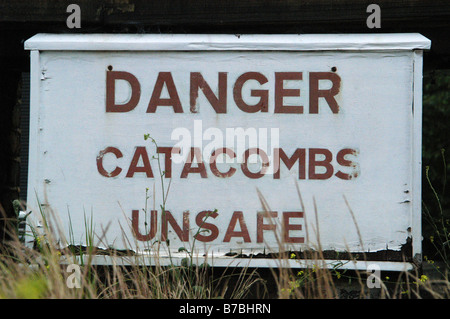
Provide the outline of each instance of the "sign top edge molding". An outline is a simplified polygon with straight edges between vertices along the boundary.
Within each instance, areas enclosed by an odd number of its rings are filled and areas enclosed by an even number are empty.
[[[250,34],[243,35],[225,34],[54,34],[40,33],[27,40],[24,45],[25,50],[92,51],[220,51],[255,51],[259,50],[278,51],[318,51],[337,50],[362,51],[385,50],[430,50],[432,41],[418,33],[354,34]]]

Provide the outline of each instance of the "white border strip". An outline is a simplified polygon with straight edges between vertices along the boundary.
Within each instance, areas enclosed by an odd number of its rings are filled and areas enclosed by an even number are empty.
[[[40,133],[39,123],[41,114],[39,108],[41,107],[40,98],[40,77],[41,73],[40,66],[40,51],[30,51],[30,112],[29,135],[29,151],[28,174],[27,207],[27,211],[40,209],[29,204],[34,203],[36,199],[36,193],[37,189],[33,188],[33,186],[37,187],[39,185],[39,181],[37,177],[37,172],[39,172],[39,165]]]
[[[415,50],[413,54],[413,106],[412,141],[412,183],[413,181],[412,188],[412,214],[411,218],[412,222],[411,228],[411,233],[413,241],[412,246],[412,256],[417,263],[422,263],[422,117],[423,109],[422,111],[423,69],[423,50]]]
[[[393,34],[315,34],[295,35],[289,34],[279,35],[258,35],[254,34],[248,35],[217,34],[213,35],[203,34],[37,34],[25,42],[25,50],[112,51],[229,51],[241,50],[246,51],[259,50],[282,51],[298,51],[351,50],[363,51],[374,50],[399,50],[430,49],[431,41],[418,33]]]
[[[381,271],[387,271],[403,272],[415,270],[414,264],[406,262],[374,261],[333,260],[294,259],[247,258],[238,258],[219,256],[221,257],[193,257],[193,263],[197,265],[206,264],[213,267],[254,268],[270,268],[274,269],[283,268],[303,269],[316,267],[320,268],[348,270],[356,270],[367,271],[369,266],[377,265]],[[84,264],[96,265],[125,266],[180,266],[186,257],[175,256],[169,257],[165,256],[141,255],[121,257],[119,256],[97,255],[89,257],[86,254],[83,258]],[[80,264],[81,260],[81,256],[75,256],[76,260],[63,257],[61,259],[61,264],[69,264],[76,263]]]

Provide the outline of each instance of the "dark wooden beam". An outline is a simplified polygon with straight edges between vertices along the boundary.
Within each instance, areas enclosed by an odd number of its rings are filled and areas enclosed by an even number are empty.
[[[340,22],[354,22],[361,23],[361,27],[365,27],[365,21],[367,16],[366,9],[369,4],[376,3],[381,7],[383,21],[414,21],[420,24],[424,21],[435,23],[439,20],[446,21],[450,14],[450,1],[446,0],[306,0],[258,0],[191,0],[187,1],[179,0],[111,0],[107,1],[91,0],[79,0],[75,2],[71,0],[18,0],[12,1],[0,0],[0,21],[31,22],[65,22],[67,16],[66,9],[69,4],[76,3],[81,7],[82,19],[85,23],[142,24],[179,25],[205,24],[209,25],[246,24],[270,25],[310,24]]]
[[[447,37],[450,32],[450,0],[257,0],[108,0],[104,1],[96,0],[0,0],[0,36],[8,36],[12,33],[30,35],[40,32],[80,32],[84,33],[99,32],[134,32],[211,33],[328,33],[418,32],[431,39],[433,48],[425,57],[426,61],[425,66],[435,68],[450,68],[450,42]],[[381,6],[381,29],[370,29],[366,27],[367,7],[371,2]],[[77,3],[81,9],[81,29],[67,29],[66,22],[68,15],[66,8],[70,3]]]

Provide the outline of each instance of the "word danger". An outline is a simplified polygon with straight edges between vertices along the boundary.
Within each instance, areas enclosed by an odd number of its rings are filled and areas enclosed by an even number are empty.
[[[284,243],[304,243],[304,236],[299,236],[298,232],[302,230],[302,224],[299,224],[299,219],[303,221],[304,215],[302,211],[289,211],[281,213],[281,224],[277,220],[280,214],[276,211],[266,212],[258,212],[256,215],[256,233],[251,236],[247,222],[242,211],[234,211],[230,219],[226,228],[225,233],[221,233],[217,224],[223,225],[223,221],[216,221],[216,218],[220,220],[218,211],[212,211],[206,210],[198,213],[195,218],[196,226],[206,231],[199,232],[195,235],[195,239],[201,242],[211,242],[219,238],[224,242],[230,242],[234,237],[246,243],[254,242],[263,244],[265,232],[270,231],[276,233],[281,233],[281,238]],[[158,214],[162,218],[160,240],[165,241],[168,237],[169,224],[178,237],[183,242],[189,242],[191,232],[190,221],[190,211],[183,212],[180,225],[170,211],[165,210],[163,214],[155,210],[151,210],[150,222],[140,219],[140,215],[145,215],[138,210],[132,210],[132,227],[134,235],[138,241],[149,241],[157,236],[158,228]],[[141,228],[146,229],[141,232]],[[141,223],[144,227],[140,227]]]
[[[112,66],[109,66],[106,77],[106,113],[120,113],[132,111],[138,104],[141,97],[141,84],[133,73],[122,71],[112,71]],[[200,89],[216,113],[227,113],[228,91],[228,72],[218,72],[218,88],[211,88],[200,72],[189,72],[189,92],[180,92],[189,94],[189,105],[191,113],[198,113],[197,101]],[[261,86],[269,82],[268,78],[260,72],[245,72],[235,80],[232,92],[234,103],[241,110],[246,113],[269,112],[269,89],[256,88],[244,93],[243,87],[248,81],[257,82]],[[308,113],[313,114],[319,114],[319,99],[324,98],[333,113],[339,113],[339,106],[335,97],[340,91],[341,80],[338,74],[331,72],[309,72],[309,104]],[[184,113],[179,91],[176,86],[171,72],[159,72],[155,82],[146,113],[155,113],[159,106],[172,107],[175,113]],[[289,105],[284,103],[284,97],[301,97],[300,88],[285,88],[285,81],[303,81],[303,72],[275,72],[273,85],[274,91],[274,113],[303,114],[304,110],[304,105]],[[122,104],[116,103],[116,81],[126,81],[130,89],[129,99]],[[251,105],[243,98],[250,93],[250,97],[256,97],[259,101]],[[318,87],[321,81],[331,82],[331,87],[326,89]],[[162,97],[164,88],[168,91],[168,97]]]
[[[260,148],[250,148],[243,153],[243,162],[238,166],[246,177],[253,179],[257,179],[269,174],[268,170],[269,166],[273,167],[272,175],[275,180],[280,178],[280,167],[282,162],[290,171],[296,164],[298,168],[298,179],[323,180],[331,178],[333,175],[344,180],[349,180],[359,176],[359,164],[354,160],[358,153],[355,149],[347,148],[339,150],[336,154],[337,169],[333,166],[334,156],[330,150],[323,148],[297,148],[292,154],[288,154],[281,148],[273,148],[273,163],[270,163],[269,156]],[[137,146],[131,159],[128,163],[120,164],[120,160],[124,156],[121,150],[115,147],[108,147],[98,153],[96,160],[98,174],[111,179],[124,174],[126,179],[144,175],[148,178],[154,178],[153,169],[151,165],[149,153],[145,146]],[[204,163],[201,148],[192,147],[182,168],[180,178],[187,178],[191,175],[199,175],[203,178],[208,178],[209,174],[207,169],[209,165],[209,170],[213,176],[221,178],[231,177],[237,172],[238,168],[220,161],[221,168],[218,167],[216,159],[221,155],[225,155],[232,159],[237,156],[231,148],[222,148],[214,150],[210,157],[209,163]],[[164,155],[163,168],[165,178],[173,178],[172,154],[181,152],[179,148],[173,147],[156,147],[157,155]],[[248,160],[251,155],[259,156],[260,164],[256,169]],[[108,157],[108,165],[104,163]],[[108,171],[105,166],[109,167]]]

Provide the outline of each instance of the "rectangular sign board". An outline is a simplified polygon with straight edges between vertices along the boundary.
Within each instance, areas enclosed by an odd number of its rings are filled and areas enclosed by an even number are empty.
[[[56,215],[65,233],[71,233],[73,244],[86,245],[86,220],[93,221],[99,246],[133,250],[142,255],[158,253],[159,257],[183,257],[188,252],[213,264],[244,260],[259,266],[270,265],[272,257],[282,251],[301,256],[302,252],[322,249],[331,261],[342,252],[367,253],[369,261],[393,261],[405,266],[421,256],[421,145],[422,51],[430,48],[430,41],[418,34],[328,35],[61,35],[39,34],[25,42],[25,48],[31,51],[31,103],[28,202],[30,210],[37,211],[38,201]]]

